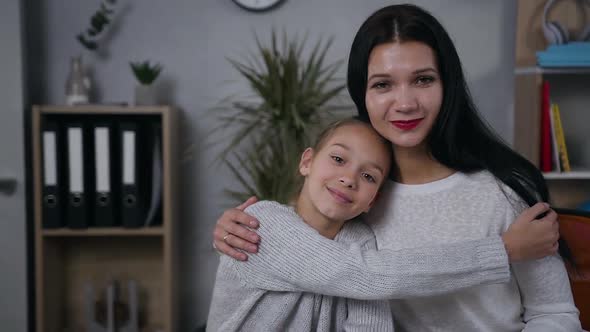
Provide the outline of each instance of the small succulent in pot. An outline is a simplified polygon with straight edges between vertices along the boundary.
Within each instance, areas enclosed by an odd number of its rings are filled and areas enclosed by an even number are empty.
[[[158,63],[152,64],[147,60],[142,62],[136,61],[138,62],[129,62],[135,77],[139,82],[139,83],[143,85],[150,85],[156,80],[163,68],[161,64]]]

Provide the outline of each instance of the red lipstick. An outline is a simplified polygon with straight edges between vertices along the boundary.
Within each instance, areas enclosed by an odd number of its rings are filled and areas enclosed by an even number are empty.
[[[423,119],[424,118],[418,118],[420,119],[406,120],[391,121],[392,124],[398,128],[404,130],[411,130],[418,126]]]

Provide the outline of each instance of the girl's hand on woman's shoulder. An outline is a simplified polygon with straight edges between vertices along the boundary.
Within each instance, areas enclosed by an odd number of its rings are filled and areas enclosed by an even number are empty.
[[[537,259],[557,253],[558,248],[559,228],[557,221],[557,213],[551,209],[547,203],[538,203],[533,206],[523,211],[514,222],[502,236],[510,262],[515,262],[524,260]],[[542,217],[538,216],[545,215]]]
[[[258,221],[253,217],[244,212],[247,207],[257,202],[257,197],[250,197],[247,201],[235,208],[226,210],[218,220],[213,233],[214,238],[213,247],[221,253],[229,256],[237,260],[243,261],[247,260],[247,255],[243,252],[236,249],[252,253],[256,253],[258,248],[257,244],[260,239],[258,235],[245,227],[254,228],[258,228]]]

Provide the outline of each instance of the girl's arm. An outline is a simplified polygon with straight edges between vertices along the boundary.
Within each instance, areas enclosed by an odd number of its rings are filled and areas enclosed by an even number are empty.
[[[441,294],[476,285],[505,282],[510,278],[508,259],[500,236],[480,240],[437,246],[397,250],[364,250],[357,244],[346,245],[326,238],[300,220],[292,210],[275,202],[261,202],[245,210],[261,222],[258,232],[262,239],[258,254],[250,256],[246,263],[229,259],[231,264],[246,285],[267,290],[312,292],[327,295],[367,300],[401,298]]]
[[[363,332],[364,331],[394,331],[394,328],[392,314],[388,300],[359,300],[347,298],[346,300],[347,313],[348,315],[343,325],[343,330],[348,332],[355,331]]]
[[[359,300],[347,298],[345,300],[347,312],[347,317],[343,326],[343,330],[348,332],[357,331],[394,331],[394,328],[391,309],[387,300]],[[377,248],[375,236],[368,226],[364,226],[367,227],[368,239],[362,247],[363,250],[376,250]]]
[[[515,221],[501,237],[510,262],[514,262],[540,258],[555,254],[557,250],[557,241],[559,237],[557,219],[557,214],[549,209],[545,203],[538,203],[522,212]],[[236,208],[226,210],[218,220],[213,233],[214,237],[213,246],[221,253],[240,261],[245,261],[248,257],[246,253],[256,253],[260,239],[259,235],[252,230],[258,228],[258,220],[253,216],[244,212],[245,208],[255,203],[257,198],[252,197]],[[537,219],[538,215],[548,212],[544,217]]]

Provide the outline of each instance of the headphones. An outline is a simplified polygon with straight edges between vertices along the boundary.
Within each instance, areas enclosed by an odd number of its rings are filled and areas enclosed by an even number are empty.
[[[570,40],[568,31],[566,28],[556,21],[547,21],[547,15],[552,6],[559,0],[549,0],[546,4],[544,9],[543,18],[543,31],[546,41],[550,44],[567,44]],[[575,39],[575,41],[590,41],[590,24],[585,24],[584,28],[583,28],[581,33]],[[590,5],[590,0],[582,0],[585,4]]]

